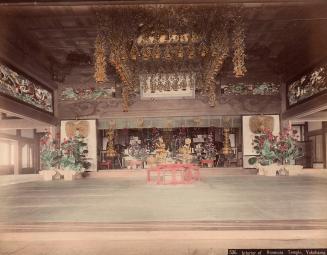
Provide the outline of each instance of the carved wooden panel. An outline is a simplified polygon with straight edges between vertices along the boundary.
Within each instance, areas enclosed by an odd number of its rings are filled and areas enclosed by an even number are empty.
[[[24,75],[17,72],[5,65],[0,63],[0,93],[37,108],[50,113],[53,113],[53,96],[51,91],[45,88],[33,81],[28,78],[24,77]]]
[[[302,102],[309,99],[318,94],[325,93],[327,92],[327,62],[315,68],[310,72],[302,76],[298,79],[290,84],[289,83],[287,96],[288,100],[288,105],[291,106]]]

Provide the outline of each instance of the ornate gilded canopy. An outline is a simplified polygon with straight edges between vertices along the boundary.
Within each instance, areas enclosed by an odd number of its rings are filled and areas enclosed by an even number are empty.
[[[226,8],[211,6],[147,5],[143,6],[112,7],[105,10],[98,9],[96,13],[98,29],[95,45],[95,69],[94,78],[99,83],[106,81],[106,74],[107,64],[114,67],[123,84],[122,92],[124,111],[128,111],[129,96],[141,90],[145,92],[169,91],[172,95],[180,90],[195,89],[206,95],[210,106],[214,106],[216,102],[216,77],[221,70],[226,58],[231,55],[234,67],[234,74],[237,78],[246,74],[245,59],[245,35],[244,24],[241,13],[242,8]]]

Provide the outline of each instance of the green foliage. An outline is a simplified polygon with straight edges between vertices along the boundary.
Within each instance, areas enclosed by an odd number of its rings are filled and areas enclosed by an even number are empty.
[[[258,160],[257,161],[257,157],[252,157],[248,159],[248,162],[251,166],[252,165],[256,164]]]
[[[273,135],[269,129],[265,129],[262,133],[256,136],[253,141],[253,147],[258,155],[258,162],[263,165],[268,165],[274,163],[288,164],[292,161],[302,156],[302,153],[296,144],[296,140],[294,136],[296,133],[289,129],[284,129],[282,133],[278,136]]]
[[[59,162],[59,158],[60,153],[57,140],[53,137],[50,131],[46,130],[45,134],[40,139],[40,157],[41,169],[46,170],[46,169],[50,169],[52,167],[58,166]]]
[[[294,138],[293,134],[287,130],[280,135],[280,138],[277,144],[277,151],[276,149],[277,156],[279,160],[282,164],[288,164],[291,162],[290,161],[294,160],[303,156],[303,154],[300,150],[296,144],[296,140]]]
[[[51,169],[49,168],[54,167],[59,164],[58,158],[59,152],[55,150],[54,151],[50,150],[43,150],[45,151],[41,151],[40,160],[41,158],[42,169]]]
[[[258,162],[262,165],[268,165],[274,163],[278,160],[276,152],[276,146],[277,136],[274,136],[270,130],[267,129],[263,131],[263,133],[256,136],[255,137],[253,141],[254,149],[258,155]]]
[[[84,140],[84,137],[80,136],[81,135],[76,135],[76,136],[63,140],[65,141],[61,143],[61,148],[60,163],[61,167],[76,171],[82,171],[88,169],[91,165],[89,161],[88,163],[86,156],[88,152],[87,148],[87,144]]]

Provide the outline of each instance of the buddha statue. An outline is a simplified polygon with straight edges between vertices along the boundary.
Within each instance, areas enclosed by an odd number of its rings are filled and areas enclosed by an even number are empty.
[[[192,158],[191,152],[192,154],[191,144],[191,140],[190,138],[186,138],[185,140],[185,144],[180,148],[179,147],[179,151],[181,159],[184,163],[191,162]]]
[[[155,144],[156,148],[155,152],[156,154],[156,160],[159,162],[165,162],[167,156],[167,152],[165,143],[163,142],[163,138],[161,137],[159,137],[157,143]]]

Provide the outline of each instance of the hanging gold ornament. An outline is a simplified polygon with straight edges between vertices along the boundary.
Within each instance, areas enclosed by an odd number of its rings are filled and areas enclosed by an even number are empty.
[[[171,52],[172,54],[172,49],[170,45],[171,44],[167,44],[164,50],[164,54],[163,55],[164,59],[169,60],[173,59],[172,58],[172,56]]]
[[[225,25],[220,30],[216,30],[213,38],[211,48],[215,53],[211,52],[212,57],[210,61],[205,65],[207,66],[206,71],[204,75],[204,86],[208,96],[210,106],[213,107],[216,105],[216,85],[215,78],[222,68],[224,62],[228,55],[229,51],[229,43],[227,30]]]
[[[146,61],[150,59],[152,50],[149,46],[145,46],[141,49],[141,53],[142,59]]]
[[[196,55],[196,53],[193,43],[190,45],[188,45],[186,51],[187,49],[187,55],[189,59],[193,59]]]
[[[120,57],[122,61],[123,59],[123,61],[128,59],[128,55],[126,49],[122,44],[119,49]]]
[[[211,82],[209,87],[208,94],[208,100],[209,106],[214,107],[216,104],[216,90],[215,83],[213,82]]]
[[[122,90],[123,107],[123,112],[128,112],[128,102],[129,94],[127,86],[125,85]]]
[[[138,48],[135,42],[134,42],[130,52],[130,56],[132,60],[136,60],[140,55]]]
[[[247,71],[245,64],[245,37],[244,24],[240,17],[236,17],[234,24],[233,37],[233,46],[234,52],[233,59],[234,69],[233,74],[234,72],[235,77],[240,77],[244,76]]]
[[[199,46],[198,50],[200,54],[198,54],[202,57],[205,57],[206,56],[208,52],[208,48],[203,41],[202,41]]]
[[[103,34],[102,33],[98,33],[98,34],[95,41],[95,51],[94,55],[95,59],[95,70],[94,77],[96,82],[98,83],[102,83],[106,81],[107,80],[106,73],[106,68],[107,64],[106,59],[106,51],[105,38]]]
[[[152,53],[152,58],[155,59],[160,59],[161,55],[161,52],[160,47],[158,43],[157,42],[154,46]]]
[[[184,56],[184,49],[182,44],[180,43],[178,43],[176,49],[178,59],[179,58],[183,58]]]

